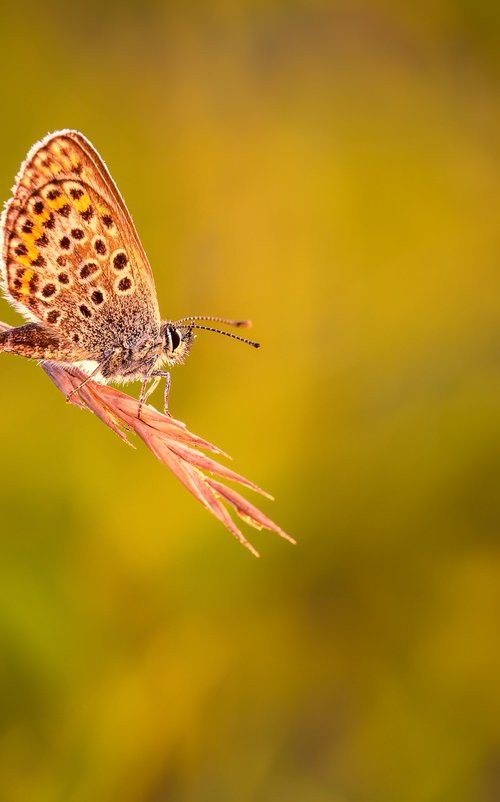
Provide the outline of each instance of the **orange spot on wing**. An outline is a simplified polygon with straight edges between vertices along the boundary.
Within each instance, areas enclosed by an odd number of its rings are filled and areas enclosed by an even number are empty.
[[[53,199],[47,198],[46,201],[50,208],[54,210],[57,210],[64,206],[68,203],[68,199],[63,196],[65,195],[60,195]],[[47,219],[48,218],[49,214],[47,214]]]
[[[26,232],[21,229],[19,233],[20,237],[28,247],[34,243],[34,241],[42,236],[44,232],[42,228],[38,225],[34,224],[30,232]]]
[[[29,284],[31,279],[35,273],[35,271],[29,269],[24,272],[22,279],[22,283],[21,287],[19,291],[21,295],[29,295],[30,291]]]
[[[26,254],[17,254],[16,252],[15,258],[16,262],[21,264],[24,266],[30,266],[32,261],[38,258],[39,254],[39,250],[34,246],[33,242],[24,238],[28,236],[30,237],[33,235],[23,235],[24,243],[26,250]]]
[[[27,236],[31,236],[31,237],[33,241],[38,238],[42,236],[44,232],[42,228],[36,225],[33,226],[33,227],[30,235],[24,235]]]
[[[73,200],[74,206],[79,212],[83,212],[87,211],[91,204],[91,201],[88,195],[85,192],[80,198]]]
[[[33,211],[33,213],[37,220],[38,221],[42,223],[49,219],[50,215],[50,210],[46,208],[44,208],[42,212],[39,214],[35,214],[37,213]]]
[[[16,258],[16,263],[25,267],[27,267],[31,265],[31,259],[27,256],[17,256],[16,254],[15,260]]]

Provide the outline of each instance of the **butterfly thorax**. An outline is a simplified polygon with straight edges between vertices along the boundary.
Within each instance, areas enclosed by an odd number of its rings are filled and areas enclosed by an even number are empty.
[[[126,382],[138,380],[142,380],[166,363],[170,366],[183,363],[189,352],[193,339],[192,329],[188,327],[177,326],[169,321],[165,321],[161,326],[158,337],[144,336],[131,345],[124,343],[118,346],[110,344],[110,349],[96,356],[88,354],[78,353],[72,361],[89,374],[92,373],[95,379],[105,382]]]

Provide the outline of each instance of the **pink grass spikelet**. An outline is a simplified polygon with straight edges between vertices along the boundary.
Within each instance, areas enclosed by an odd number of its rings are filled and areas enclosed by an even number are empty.
[[[273,498],[254,483],[202,452],[207,451],[219,456],[228,457],[221,450],[206,440],[190,432],[183,423],[160,412],[150,405],[143,404],[138,418],[139,403],[136,399],[110,386],[88,381],[69,397],[69,402],[92,412],[128,445],[132,445],[128,436],[130,432],[137,434],[147,447],[177,478],[202,505],[221,521],[224,526],[255,556],[260,556],[232,519],[224,503],[229,504],[243,521],[257,529],[266,529],[274,532],[291,543],[295,540],[238,492],[221,481],[232,481],[269,499]],[[74,367],[69,368],[53,362],[46,361],[38,363],[65,397],[85,380],[86,375]],[[8,325],[0,322],[0,331],[10,329]]]

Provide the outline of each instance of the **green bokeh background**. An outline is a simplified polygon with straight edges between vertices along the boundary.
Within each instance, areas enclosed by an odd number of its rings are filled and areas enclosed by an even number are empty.
[[[2,122],[0,129],[0,195],[7,199],[17,169],[32,142],[58,127],[78,127],[100,150],[128,203],[155,273],[162,313],[172,318],[199,313],[251,317],[264,346],[258,353],[212,335],[200,336],[185,367],[173,372],[172,413],[234,456],[234,467],[277,495],[263,509],[299,540],[295,548],[267,533],[250,533],[263,558],[257,562],[212,519],[144,448],[128,449],[95,418],[68,406],[35,364],[1,355],[0,476],[0,799],[15,802],[491,802],[500,799],[500,224],[500,6],[487,0],[311,2],[265,2],[33,4],[27,0],[3,8],[0,35]],[[0,318],[14,324],[21,318],[3,302]]]

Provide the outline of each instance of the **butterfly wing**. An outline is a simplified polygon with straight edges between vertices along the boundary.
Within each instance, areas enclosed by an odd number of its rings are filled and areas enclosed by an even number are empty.
[[[18,175],[12,198],[4,211],[0,228],[1,265],[3,289],[8,300],[28,319],[51,327],[91,356],[97,356],[112,348],[133,347],[145,339],[157,339],[160,328],[160,317],[152,272],[127,208],[107,169],[92,145],[79,132],[67,130],[51,134],[32,148]]]

